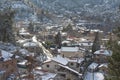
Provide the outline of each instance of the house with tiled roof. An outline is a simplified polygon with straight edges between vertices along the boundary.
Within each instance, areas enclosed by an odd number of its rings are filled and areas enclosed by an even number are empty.
[[[58,55],[52,58],[53,59],[48,60],[43,63],[42,68],[44,71],[49,72],[57,73],[57,77],[60,77],[64,79],[68,79],[69,76],[69,79],[71,75],[71,79],[75,79],[79,77],[77,76],[81,77],[83,75],[79,72],[80,70],[80,64],[85,60],[82,58],[80,59],[76,58],[72,59],[74,58],[70,59],[72,58],[68,58]]]
[[[80,52],[79,47],[61,47],[60,52],[61,55],[68,58],[73,57],[83,57],[83,53],[81,53],[81,50]]]
[[[95,52],[94,53],[94,62],[99,63],[107,63],[108,61],[108,57],[112,56],[112,51],[103,49],[99,50]]]

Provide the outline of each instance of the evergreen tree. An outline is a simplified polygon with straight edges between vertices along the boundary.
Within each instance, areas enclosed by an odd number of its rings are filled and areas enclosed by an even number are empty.
[[[99,32],[96,32],[95,35],[95,37],[92,48],[92,53],[93,53],[98,50],[100,49],[100,43],[99,36]]]
[[[55,37],[55,44],[58,45],[56,46],[60,48],[61,46],[61,35],[59,31]]]
[[[118,36],[117,37],[116,41],[115,39],[114,41],[111,36],[110,39],[108,43],[108,47],[111,51],[112,49],[112,53],[113,52],[111,57],[109,59],[109,72],[110,76],[107,77],[107,80],[120,80],[120,44],[118,44],[118,43],[120,39],[120,34],[119,36],[120,31],[120,27],[117,28],[117,29],[113,31],[114,35]]]
[[[13,27],[11,26],[13,26],[14,12],[15,11],[11,10],[11,8],[7,7],[9,8],[6,8],[2,11],[1,9],[0,14],[0,33],[1,33],[0,37],[0,41],[6,42],[15,43],[15,38],[13,32]]]
[[[32,22],[30,22],[29,25],[28,29],[30,33],[33,33],[34,31],[34,26]]]
[[[63,32],[70,32],[74,29],[72,29],[72,26],[73,25],[69,24],[64,28],[63,27]]]

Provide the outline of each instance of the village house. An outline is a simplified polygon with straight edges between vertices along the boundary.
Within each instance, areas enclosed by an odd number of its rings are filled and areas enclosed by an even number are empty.
[[[55,73],[54,73],[43,71],[41,67],[40,66],[36,66],[38,67],[35,67],[33,71],[34,75],[34,79],[37,80],[60,80],[55,78],[57,74]],[[60,77],[60,79],[61,79],[61,78]]]
[[[106,63],[99,64],[94,62],[92,63],[88,66],[87,70],[84,75],[84,80],[104,80],[105,79],[104,75],[107,73],[108,69],[107,70],[108,66]]]
[[[19,72],[19,74],[27,74],[28,73],[27,64],[28,61],[26,60],[25,60],[18,62],[17,65]]]
[[[25,42],[23,45],[23,48],[27,50],[32,53],[41,53],[38,51],[40,51],[39,46],[36,42],[31,41],[27,41],[29,42]],[[35,55],[37,54],[33,54]]]
[[[44,62],[42,66],[42,69],[47,72],[53,72],[57,73],[56,79],[57,78],[59,78],[60,77],[64,79],[68,79],[69,78],[71,80],[75,79],[79,77],[81,77],[82,74],[79,73],[80,69],[80,66],[82,62],[84,59],[77,59],[79,60],[75,59],[70,59],[63,57],[59,55],[56,55],[58,56],[54,57],[50,60]]]
[[[103,74],[99,72],[93,72],[95,73],[87,72],[86,73],[83,80],[104,80],[105,78]]]
[[[23,46],[24,43],[32,41],[31,39],[20,39],[16,41],[16,44],[20,46],[20,47],[24,47]]]
[[[101,40],[102,45],[103,44],[107,44],[109,40],[108,38],[104,38],[102,39]]]
[[[108,68],[108,63],[103,63],[101,64],[93,62],[88,66],[87,71],[92,72],[100,72],[105,74],[106,72],[107,74]]]
[[[19,30],[19,36],[23,38],[30,38],[31,36],[31,35],[25,28],[21,28],[21,30]]]
[[[109,58],[112,54],[112,51],[103,49],[99,50],[95,52],[94,53],[94,57],[93,55],[94,61],[94,62],[99,63],[107,63],[108,61],[108,56]]]
[[[0,50],[0,80],[6,80],[10,75],[15,74],[13,75],[18,75],[17,64],[16,56],[10,53],[3,50]]]
[[[28,21],[19,21],[13,24],[18,28],[27,28],[28,27],[30,22]]]
[[[79,49],[79,47],[61,47],[60,52],[61,55],[68,58],[73,57],[78,57],[82,58],[84,55],[83,54]]]
[[[81,41],[83,42],[79,42],[79,47],[89,50],[93,49],[92,48],[93,42],[89,41]]]
[[[0,41],[0,49],[2,50],[6,50],[4,51],[10,52],[10,53],[15,51],[17,47],[14,45],[10,43],[5,43]]]
[[[55,69],[57,69],[57,65],[59,64],[66,65],[68,64],[68,61],[66,59],[59,55],[55,56],[57,57],[54,57],[50,60],[45,61],[42,66],[43,70],[50,71],[50,72],[54,72]]]
[[[87,70],[84,75],[84,80],[104,80],[104,75],[106,75],[108,71],[108,64],[106,63],[99,64],[99,63],[92,62],[88,67]]]
[[[99,70],[98,69],[99,64],[92,62],[94,63],[91,63],[88,67],[87,71],[91,72],[95,72]]]
[[[83,71],[81,70],[84,60],[84,58],[67,58],[68,62],[67,66],[81,73]]]

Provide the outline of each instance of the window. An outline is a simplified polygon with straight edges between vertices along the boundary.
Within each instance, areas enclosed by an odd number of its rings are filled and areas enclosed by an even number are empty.
[[[79,66],[78,62],[76,65],[77,69]]]
[[[72,66],[75,64],[71,63],[69,64]]]
[[[64,74],[60,74],[61,76],[65,78],[67,76]]]
[[[49,65],[45,65],[48,67],[49,69]]]
[[[56,70],[58,68],[56,64],[55,66]]]

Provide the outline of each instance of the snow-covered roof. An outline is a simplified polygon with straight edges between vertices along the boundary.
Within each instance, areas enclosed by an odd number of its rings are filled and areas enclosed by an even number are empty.
[[[28,32],[23,32],[18,34],[22,35],[30,35],[30,33]]]
[[[27,32],[23,27],[20,31],[19,29],[19,33],[22,33]]]
[[[68,62],[72,62],[80,63],[85,60],[83,59],[85,58],[76,59],[78,58],[71,59],[67,58]]]
[[[57,74],[44,71],[40,70],[34,70],[33,73],[34,73],[36,78],[34,79],[37,80],[50,80],[54,79]]]
[[[79,50],[79,48],[77,47],[61,47],[61,51],[64,52],[78,52]]]
[[[92,62],[94,63],[92,63],[87,67],[90,69],[96,69],[99,64]]]
[[[112,51],[108,50],[101,50],[103,49],[99,50],[93,53],[96,54],[102,54],[107,56],[111,56],[112,55]]]
[[[94,44],[91,42],[80,42],[79,45],[82,46],[92,46]]]
[[[6,51],[2,50],[1,51],[1,55],[3,59],[4,57],[4,61],[10,60],[13,55],[13,54],[10,53]]]
[[[20,65],[24,65],[29,61],[25,60],[21,61],[23,62],[16,63]]]
[[[19,29],[19,34],[22,35],[30,35],[29,31],[28,33],[27,30],[26,31],[23,27],[20,31]]]
[[[108,68],[108,63],[103,63],[105,64],[101,64],[100,63],[99,68],[101,67],[105,67]]]
[[[87,72],[85,76],[84,80],[104,80],[104,75],[102,73],[98,72],[93,73]],[[93,76],[94,76],[94,77],[93,78]]]
[[[43,69],[39,66],[34,68],[37,70],[39,70]]]
[[[62,32],[61,35],[63,36],[67,36],[67,33],[66,32]]]
[[[11,52],[15,51],[17,47],[10,43],[8,43],[0,42],[0,49],[3,50],[4,50],[11,53]]]
[[[86,41],[88,40],[84,38],[80,38],[80,41],[84,42],[82,41]]]
[[[53,78],[56,78],[54,77],[58,74],[52,73],[47,73],[47,74],[42,76],[42,80],[49,80]]]
[[[108,41],[110,40],[106,38],[104,38],[100,40],[104,41]]]
[[[104,32],[98,29],[91,29],[91,32],[102,32],[100,33]]]
[[[28,41],[31,41],[31,39],[25,39],[23,40],[18,40],[17,42],[22,44]]]
[[[49,59],[43,62],[46,63],[52,61],[52,60],[58,63],[58,64],[67,65],[69,61],[70,62],[80,63],[85,60],[83,59],[85,58],[81,58],[77,59],[79,58],[74,58],[72,59],[63,57],[59,55],[56,55],[58,56],[51,58],[53,59]]]
[[[78,49],[82,51],[83,52],[87,50],[84,48],[80,48]]]
[[[68,62],[67,59],[62,57],[63,56],[58,55],[57,56],[52,58],[52,60],[61,64],[66,65],[67,65]]]
[[[20,49],[19,52],[24,55],[24,54],[28,54],[29,52],[25,49]]]
[[[70,43],[70,41],[66,40],[61,42],[63,43],[62,44],[66,43]]]
[[[82,74],[81,74],[75,70],[69,67],[64,65],[58,64],[60,66],[73,72],[80,76],[82,76]]]
[[[27,42],[23,44],[23,47],[34,47],[38,46],[38,44],[34,42]]]
[[[34,72],[32,73],[39,75],[45,75],[45,72],[43,72],[39,70],[34,70]]]

